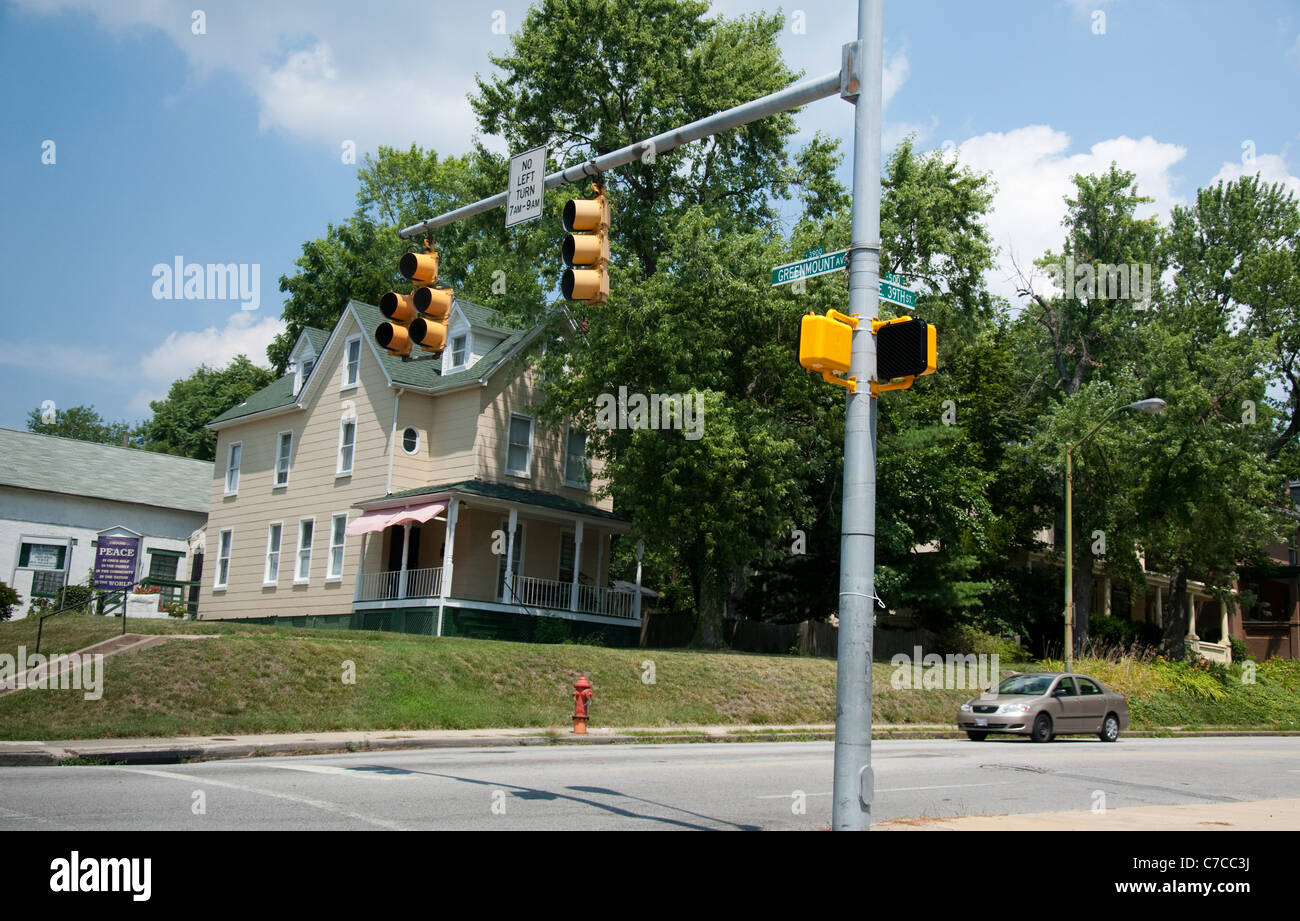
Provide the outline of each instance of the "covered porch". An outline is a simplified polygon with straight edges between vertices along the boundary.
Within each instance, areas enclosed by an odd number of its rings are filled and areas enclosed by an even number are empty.
[[[609,573],[612,540],[631,526],[609,512],[549,494],[477,481],[452,487],[417,491],[362,503],[363,514],[348,524],[348,535],[362,538],[361,563],[354,588],[354,612],[387,611],[426,612],[435,616],[434,635],[463,635],[470,626],[546,617],[635,628],[640,626],[640,592],[614,589]]]

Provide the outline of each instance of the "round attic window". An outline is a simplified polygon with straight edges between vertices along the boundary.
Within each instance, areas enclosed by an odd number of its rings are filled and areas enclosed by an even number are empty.
[[[420,438],[419,430],[413,427],[407,427],[403,433],[403,449],[408,454],[414,454],[417,450],[419,446]]]

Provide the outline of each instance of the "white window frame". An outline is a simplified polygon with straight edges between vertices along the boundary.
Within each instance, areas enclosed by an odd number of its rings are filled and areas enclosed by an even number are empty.
[[[340,390],[354,389],[358,384],[360,377],[360,368],[362,353],[361,343],[363,338],[359,335],[354,335],[346,339],[344,343],[344,349]],[[356,346],[355,376],[350,379],[349,373],[353,368],[353,362],[350,358],[354,342]]]
[[[585,432],[570,425],[566,426],[563,447],[563,482],[565,486],[572,488],[589,489],[589,485],[586,478],[587,458],[586,450],[588,437]],[[569,444],[570,436],[576,431],[583,436],[583,448],[581,468],[582,480],[572,480],[569,476]]]
[[[298,525],[297,542],[294,559],[293,581],[295,585],[302,584],[310,584],[311,559],[315,535],[315,516],[299,518]],[[309,542],[303,546],[303,524],[310,521],[311,527],[311,534]],[[307,573],[306,577],[299,576],[302,569],[303,553],[306,550]]]
[[[293,430],[285,430],[277,433],[273,478],[273,489],[284,487],[288,485],[291,468]],[[281,450],[286,434],[288,438],[288,447],[283,459],[284,461],[283,480],[280,479]]]
[[[449,370],[456,370],[465,368],[468,364],[471,353],[471,344],[470,333],[467,331],[452,336],[450,344],[451,356]],[[459,361],[457,361],[456,356],[457,349],[456,344],[457,340],[464,340],[463,352]]]
[[[343,477],[352,475],[355,464],[357,427],[356,417],[340,420],[339,431],[339,437],[336,466],[336,477]],[[345,446],[344,434],[348,425],[352,425],[352,439],[350,449],[349,466],[344,470],[343,463],[343,450]]]
[[[343,579],[344,555],[346,540],[346,529],[348,516],[345,512],[333,514],[330,521],[329,552],[327,559],[326,582],[339,582]],[[337,524],[341,519],[343,523],[343,531],[340,542],[335,545],[334,540]],[[338,570],[334,571],[335,551],[338,551]]]
[[[230,563],[233,543],[233,529],[222,529],[219,531],[218,548],[214,576],[214,591],[223,591],[228,587]]]
[[[267,549],[264,568],[263,586],[277,586],[284,541],[282,521],[268,522],[267,539]],[[273,551],[271,538],[273,532],[278,527],[278,540]],[[276,570],[273,578],[271,574],[271,561],[274,553]]]
[[[228,444],[227,457],[227,466],[225,474],[224,496],[237,495],[240,470],[242,464],[242,440]],[[239,463],[233,467],[234,482],[232,487],[231,477],[233,456],[236,448],[239,448]]]
[[[506,474],[526,478],[531,478],[531,464],[534,429],[534,419],[527,415],[516,413],[511,413],[508,420],[505,443],[505,450],[504,469]],[[526,420],[529,424],[525,464],[522,469],[512,469],[510,465],[511,433],[514,419]]]
[[[423,438],[421,430],[415,426],[406,426],[401,433],[402,447],[403,452],[409,456],[413,456],[419,453]],[[407,450],[405,444],[405,435],[408,430],[413,430],[416,434],[415,446],[411,450]]]

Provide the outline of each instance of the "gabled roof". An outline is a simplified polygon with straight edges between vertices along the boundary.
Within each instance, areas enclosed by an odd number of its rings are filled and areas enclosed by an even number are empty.
[[[323,349],[330,335],[329,331],[311,327],[305,327],[302,331],[301,335],[306,336],[314,352],[319,355]]]
[[[0,428],[0,485],[156,507],[208,513],[214,472],[213,462],[29,432]]]
[[[295,375],[290,372],[269,385],[251,395],[243,402],[212,419],[207,425],[211,425],[248,415],[292,404],[294,400],[294,389]]]
[[[448,492],[457,492],[519,504],[545,508],[580,515],[624,523],[629,521],[608,511],[551,493],[475,479],[446,484],[419,488],[391,494],[356,503],[357,507],[380,503],[401,504],[394,501]]]
[[[349,302],[332,332],[306,327],[301,335],[307,335],[319,358],[349,312],[353,314],[379,362],[390,385],[432,394],[486,381],[506,361],[516,356],[542,330],[542,324],[529,331],[508,328],[498,312],[458,297],[454,303],[474,330],[490,331],[506,337],[469,368],[445,376],[440,373],[442,361],[421,356],[421,360],[404,361],[377,347],[369,333],[387,320],[377,307],[354,300]],[[293,394],[294,374],[288,374],[250,396],[247,400],[214,418],[208,423],[209,427],[254,414],[296,405],[301,408],[306,405],[312,381],[308,381],[297,395]]]

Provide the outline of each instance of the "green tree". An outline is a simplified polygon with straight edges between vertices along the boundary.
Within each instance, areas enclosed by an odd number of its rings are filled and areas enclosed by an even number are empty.
[[[1283,394],[1275,403],[1276,427],[1267,443],[1266,454],[1272,460],[1294,445],[1300,432],[1300,210],[1295,197],[1280,184],[1266,185],[1256,175],[1198,190],[1194,205],[1174,208],[1165,244],[1176,273],[1175,288],[1184,313],[1194,305],[1222,324],[1243,316],[1250,335],[1271,342],[1270,351],[1262,367],[1270,385]],[[1262,415],[1263,405],[1252,402],[1239,406],[1243,420]]]
[[[216,435],[205,428],[206,424],[218,415],[246,400],[249,396],[272,382],[276,377],[271,371],[253,364],[246,356],[239,355],[223,369],[214,369],[202,364],[189,377],[173,382],[165,399],[151,402],[152,418],[141,425],[139,433],[145,449],[203,460],[215,460]]]
[[[52,417],[39,407],[31,410],[28,415],[27,426],[29,431],[90,442],[117,445],[136,442],[130,426],[126,421],[106,422],[91,405],[78,405],[66,409],[54,411]]]

